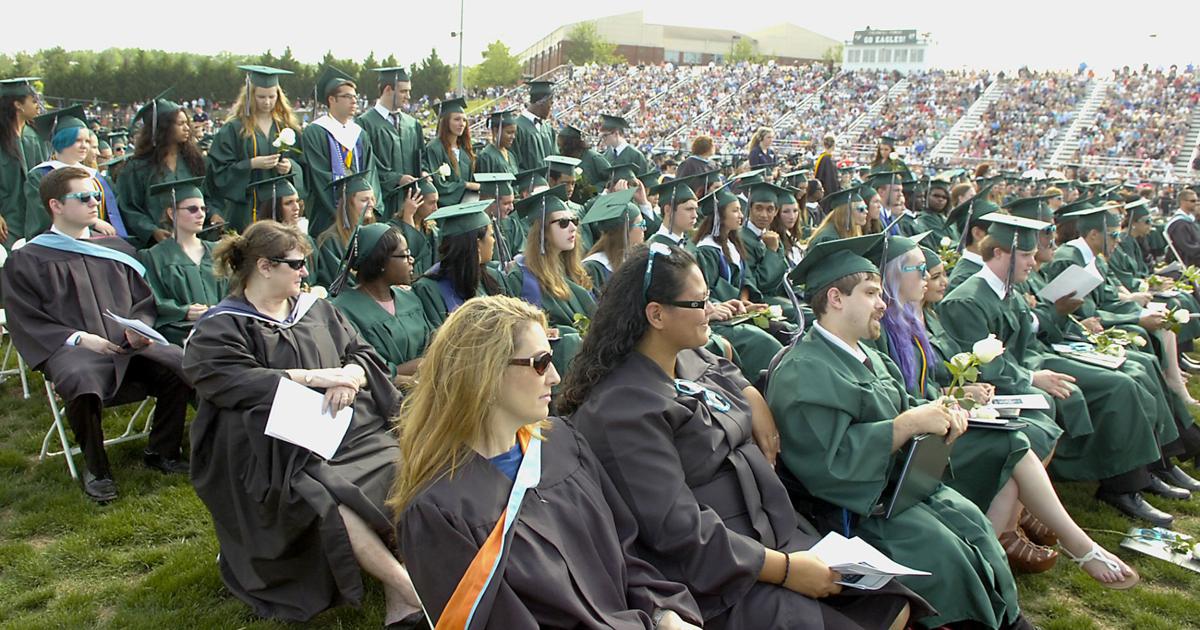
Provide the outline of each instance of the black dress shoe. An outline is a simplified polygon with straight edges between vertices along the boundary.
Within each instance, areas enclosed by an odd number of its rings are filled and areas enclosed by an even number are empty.
[[[1187,500],[1191,498],[1191,493],[1187,490],[1172,485],[1160,477],[1155,475],[1150,475],[1150,483],[1143,491],[1160,497],[1177,500]]]
[[[424,614],[419,612],[398,621],[383,625],[386,630],[430,630],[430,626]]]
[[[115,481],[107,477],[100,478],[85,470],[81,480],[81,484],[86,496],[93,501],[100,504],[104,504],[112,501],[118,498],[118,493]]]
[[[1188,475],[1181,469],[1177,466],[1172,466],[1167,470],[1154,471],[1154,475],[1169,485],[1192,492],[1200,492],[1200,481],[1193,478]]]
[[[187,474],[190,470],[190,465],[188,461],[179,459],[164,457],[156,453],[146,451],[143,456],[143,460],[146,466],[159,471],[165,474]]]
[[[1096,494],[1097,499],[1115,508],[1124,514],[1132,518],[1146,521],[1157,527],[1169,527],[1173,522],[1173,516],[1158,509],[1146,502],[1140,493],[1127,493],[1121,494],[1102,492]]]
[[[1192,360],[1184,355],[1180,355],[1179,362],[1180,367],[1185,371],[1195,374],[1200,373],[1200,363]]]

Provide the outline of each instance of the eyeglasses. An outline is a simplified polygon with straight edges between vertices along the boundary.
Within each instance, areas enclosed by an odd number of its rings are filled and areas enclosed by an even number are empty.
[[[729,400],[720,393],[703,386],[693,381],[682,379],[675,379],[674,384],[676,391],[680,394],[690,396],[700,396],[706,405],[715,410],[721,412],[726,412],[730,410],[732,406]]]
[[[186,211],[192,214],[197,214],[203,212],[207,210],[206,206],[202,205],[192,205],[188,206],[180,206],[179,209]]]
[[[642,220],[637,223],[631,224],[630,229],[637,228],[645,230],[649,226],[645,220]]]
[[[707,305],[707,299],[703,300],[681,301],[666,301],[658,302],[662,304],[681,308],[692,309],[704,309]]]
[[[104,195],[102,191],[88,191],[84,192],[77,192],[65,194],[61,199],[62,200],[74,199],[86,203],[90,200],[98,203],[102,201]]]
[[[415,260],[415,256],[411,252],[411,250],[405,250],[397,254],[393,254],[389,257],[394,258],[402,258],[406,259]]]
[[[1119,231],[1113,231],[1115,232],[1111,232],[1108,234],[1108,238],[1116,240],[1120,238],[1121,234]]]
[[[539,375],[544,375],[551,364],[553,355],[552,351],[542,351],[529,358],[519,358],[510,360],[508,365],[517,366],[526,366],[530,367]]]
[[[576,217],[566,217],[559,219],[550,221],[552,224],[556,224],[559,228],[563,229],[567,229],[569,225],[578,225],[579,221]]]
[[[918,271],[924,273],[927,269],[927,263],[921,263],[917,265],[902,265],[900,268],[902,272],[909,272]]]
[[[285,264],[294,270],[298,271],[305,267],[307,261],[303,258],[295,259],[278,258],[272,257],[267,259],[273,263]]]
[[[670,247],[664,244],[655,242],[650,244],[647,264],[644,278],[643,289],[644,298],[649,302],[648,293],[652,278],[652,272],[655,255],[660,255],[669,257],[671,253]]]
[[[353,100],[357,99],[357,94],[353,93],[342,94],[334,95],[334,98],[341,99],[345,98]]]

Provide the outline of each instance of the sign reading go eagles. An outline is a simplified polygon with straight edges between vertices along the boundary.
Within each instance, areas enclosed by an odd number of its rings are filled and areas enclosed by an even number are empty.
[[[855,31],[853,35],[853,44],[858,45],[880,45],[913,44],[917,44],[917,32],[915,29],[903,30],[869,30]]]

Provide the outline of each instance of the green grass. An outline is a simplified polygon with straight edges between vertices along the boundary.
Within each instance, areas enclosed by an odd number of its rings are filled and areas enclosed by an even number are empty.
[[[118,627],[123,628],[282,628],[295,626],[256,619],[246,606],[223,590],[215,562],[217,547],[208,513],[183,476],[164,477],[140,466],[141,443],[126,443],[108,449],[122,497],[109,506],[94,506],[71,481],[61,457],[39,463],[36,456],[50,418],[39,377],[34,376],[32,399],[21,400],[18,380],[8,378],[0,387],[0,628]],[[1200,575],[1161,561],[1119,550],[1119,554],[1142,574],[1143,583],[1133,591],[1115,592],[1101,587],[1063,557],[1051,573],[1019,577],[1021,601],[1028,616],[1040,627],[1058,630],[1097,628],[1179,629],[1200,627]],[[1082,527],[1124,531],[1131,522],[1091,499],[1095,484],[1059,484],[1063,500]],[[320,615],[309,626],[326,628],[378,628],[382,622],[383,600],[379,585],[367,579],[368,594],[361,609],[342,608]],[[1177,529],[1200,536],[1200,500],[1186,502],[1152,501],[1177,515]],[[1118,536],[1097,533],[1097,541],[1116,551]],[[105,424],[111,432],[124,427],[114,417]]]

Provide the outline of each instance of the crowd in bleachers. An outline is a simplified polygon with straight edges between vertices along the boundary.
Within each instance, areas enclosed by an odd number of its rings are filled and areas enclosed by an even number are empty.
[[[857,143],[871,144],[884,131],[904,139],[912,158],[920,159],[935,147],[938,142],[963,115],[988,86],[993,79],[988,71],[953,71],[934,70],[907,75],[908,86],[897,98],[887,100],[879,113],[858,136]]]
[[[1023,71],[1016,77],[1009,78],[1003,86],[1003,93],[983,114],[981,127],[965,136],[961,145],[962,155],[974,158],[986,158],[1007,163],[1024,166],[1032,162],[1045,162],[1051,157],[1056,141],[1067,129],[1081,100],[1085,98],[1091,77],[1086,74],[1071,74]]]

